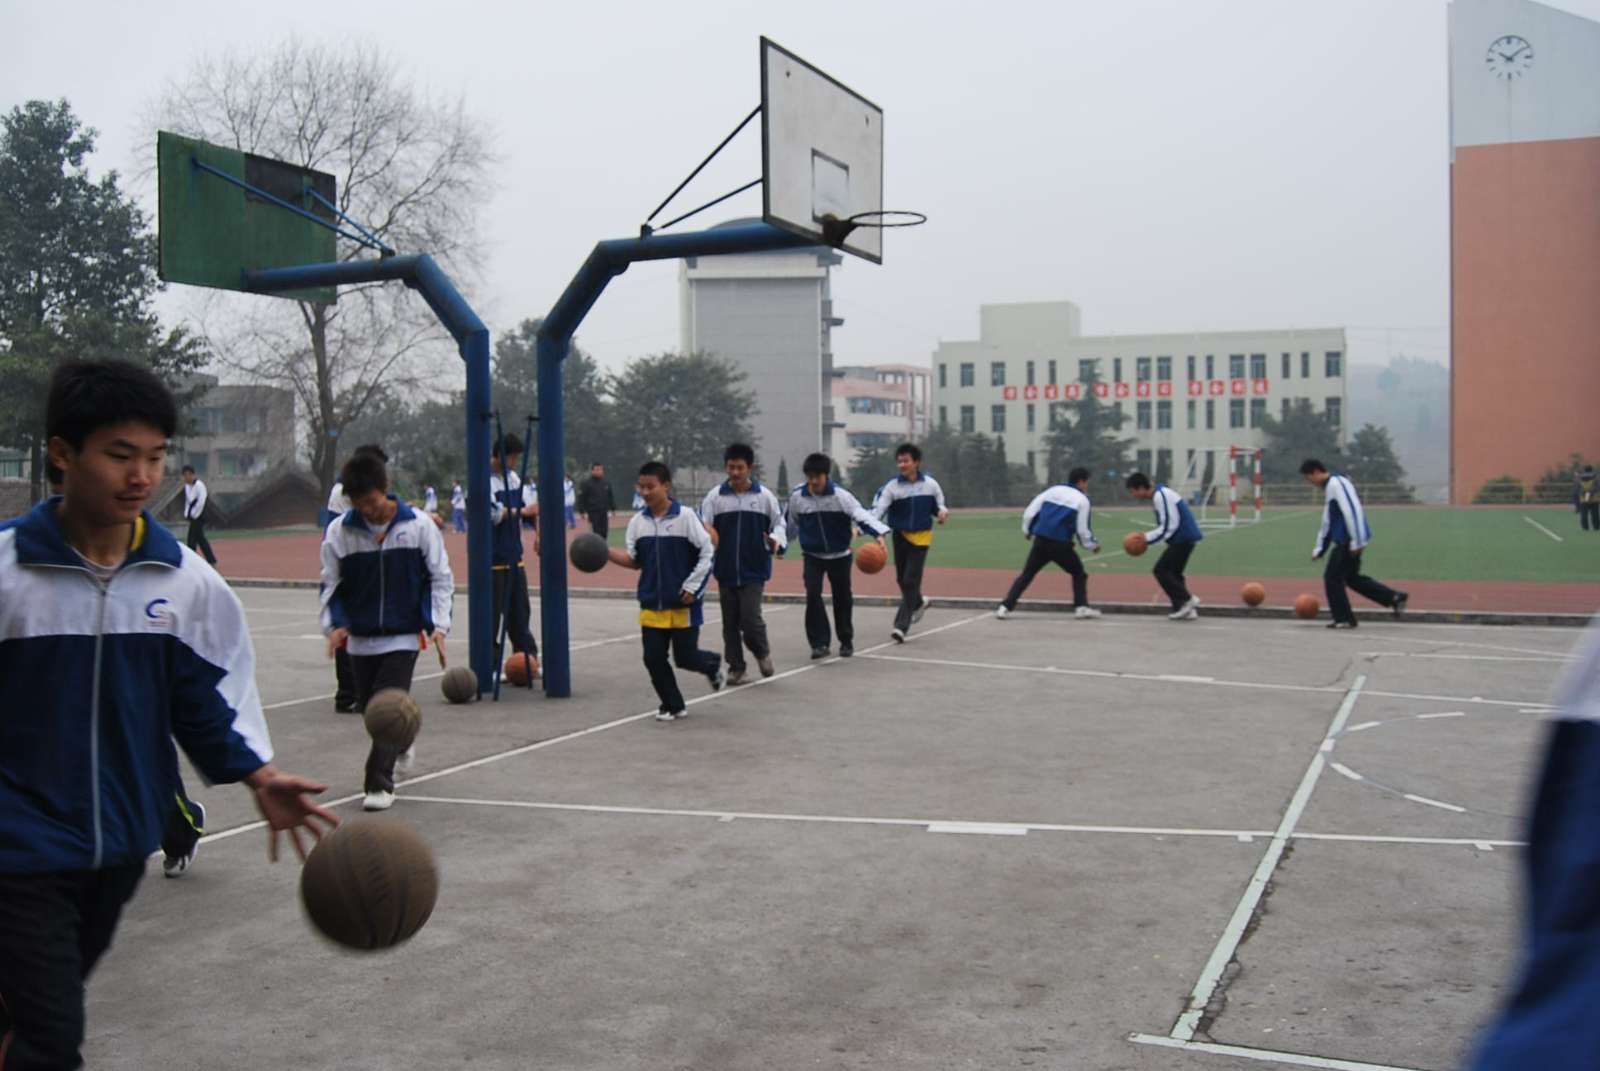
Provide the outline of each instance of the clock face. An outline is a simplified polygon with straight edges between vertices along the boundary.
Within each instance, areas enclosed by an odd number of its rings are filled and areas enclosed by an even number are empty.
[[[1485,59],[1488,70],[1497,77],[1509,80],[1519,77],[1533,65],[1534,52],[1530,43],[1524,38],[1514,35],[1506,35],[1495,40],[1488,48]]]

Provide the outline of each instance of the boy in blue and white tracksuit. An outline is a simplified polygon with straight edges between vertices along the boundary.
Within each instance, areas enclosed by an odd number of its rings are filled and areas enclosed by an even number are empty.
[[[773,553],[783,550],[786,540],[781,507],[775,495],[752,477],[754,454],[749,444],[733,443],[725,451],[725,469],[729,479],[706,494],[700,509],[700,519],[715,535],[716,547],[713,570],[718,584],[728,684],[744,684],[747,670],[743,649],[747,644],[764,678],[776,672],[761,607],[765,583],[771,578]]]
[[[806,482],[796,486],[789,496],[786,514],[786,531],[789,542],[798,541],[802,551],[804,585],[806,594],[805,629],[813,660],[830,654],[831,637],[828,615],[822,599],[823,580],[827,579],[832,595],[834,628],[839,640],[840,657],[853,656],[852,542],[857,529],[875,536],[880,546],[892,530],[867,511],[847,489],[831,481],[832,460],[825,454],[813,453],[802,462]]]
[[[1180,495],[1163,485],[1153,485],[1145,474],[1136,471],[1127,478],[1125,485],[1135,499],[1150,501],[1156,518],[1156,527],[1145,535],[1147,544],[1166,543],[1166,547],[1154,568],[1153,574],[1170,600],[1172,611],[1168,616],[1172,620],[1192,620],[1198,618],[1199,599],[1191,595],[1187,588],[1184,573],[1193,549],[1204,537],[1188,504]]]
[[[1300,472],[1307,482],[1325,491],[1325,505],[1312,559],[1316,560],[1328,555],[1324,576],[1326,593],[1331,619],[1328,628],[1356,628],[1357,622],[1346,591],[1346,587],[1391,610],[1397,618],[1402,614],[1409,596],[1361,573],[1363,552],[1372,539],[1372,532],[1358,494],[1348,478],[1328,471],[1321,461],[1307,458],[1301,465]]]
[[[417,657],[426,639],[442,646],[450,627],[454,582],[442,537],[432,520],[389,495],[386,468],[374,457],[357,456],[344,466],[343,480],[354,507],[327,528],[321,550],[321,619],[331,655],[340,648],[348,650],[358,709],[364,710],[375,692],[395,688],[409,692]],[[364,770],[365,810],[384,810],[393,803],[395,767],[401,752],[373,741]]]
[[[933,477],[920,472],[921,449],[908,441],[896,448],[896,463],[899,474],[878,492],[873,507],[873,514],[894,530],[894,557],[897,581],[902,597],[890,636],[896,643],[903,642],[912,625],[921,620],[929,601],[922,595],[921,586],[926,560],[933,538],[933,523],[945,524],[948,514],[942,489]]]
[[[465,509],[466,503],[466,494],[459,481],[454,481],[451,493],[452,523],[454,531],[462,533],[467,530]]]
[[[1034,498],[1023,513],[1022,532],[1032,543],[1026,563],[996,611],[996,617],[1005,618],[1014,610],[1023,593],[1046,564],[1055,563],[1071,576],[1075,613],[1080,618],[1101,617],[1100,611],[1088,606],[1086,572],[1073,544],[1074,537],[1093,553],[1099,553],[1099,546],[1091,527],[1092,506],[1086,493],[1089,471],[1080,467],[1070,471],[1067,484],[1049,487]]]
[[[699,630],[703,622],[703,595],[712,567],[715,551],[711,537],[692,510],[684,509],[672,496],[671,472],[662,462],[648,462],[640,468],[638,488],[646,506],[630,519],[623,548],[610,548],[610,561],[641,572],[637,587],[644,663],[660,702],[655,720],[669,722],[686,715],[686,703],[676,681],[673,665],[705,675],[714,691],[720,689],[728,678],[719,655],[698,649]]]
[[[424,489],[424,511],[431,516],[438,511],[438,501],[436,489],[431,485],[426,485]]]
[[[503,618],[505,623],[505,636],[514,652],[536,660],[539,648],[531,630],[531,603],[524,559],[523,522],[537,519],[536,484],[523,485],[517,471],[524,447],[517,435],[508,433],[492,450],[490,461],[490,521],[493,533],[492,563],[495,637],[498,645]],[[535,553],[538,549],[538,535],[535,527]],[[529,687],[535,674],[529,673]],[[496,659],[502,653],[497,646]]]

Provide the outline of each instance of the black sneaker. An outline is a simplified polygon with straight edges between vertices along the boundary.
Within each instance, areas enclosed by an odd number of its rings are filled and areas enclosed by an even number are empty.
[[[854,651],[852,645],[847,643],[842,643],[839,649],[839,657],[844,658],[849,658],[853,656]]]
[[[829,647],[816,647],[812,648],[810,656],[811,660],[819,660],[828,657],[831,653]]]
[[[1409,594],[1404,592],[1397,592],[1391,608],[1394,617],[1397,619],[1401,618],[1404,613],[1406,605],[1409,599]]]
[[[334,709],[336,713],[345,714],[358,713],[358,707],[353,703],[342,703],[336,702]]]
[[[715,671],[707,674],[713,692],[720,691],[728,681],[728,672],[726,667],[720,664]],[[683,717],[680,711],[676,716]]]

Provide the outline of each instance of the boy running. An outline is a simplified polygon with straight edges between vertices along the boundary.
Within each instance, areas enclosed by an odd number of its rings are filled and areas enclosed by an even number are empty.
[[[781,551],[787,542],[780,504],[772,491],[752,478],[754,455],[752,446],[734,442],[725,449],[725,470],[729,479],[706,494],[700,513],[701,521],[716,534],[713,572],[718,583],[728,684],[738,685],[747,682],[744,646],[748,645],[763,677],[771,677],[775,670],[761,607],[764,585],[771,578],[773,553]]]
[[[671,471],[661,462],[652,461],[640,466],[637,489],[646,506],[632,517],[626,531],[625,548],[609,548],[610,561],[641,572],[637,587],[644,662],[660,702],[656,720],[665,723],[686,716],[686,703],[677,684],[673,665],[705,675],[714,691],[720,690],[728,678],[719,655],[698,649],[699,630],[703,620],[702,596],[713,564],[714,546],[700,519],[673,499]]]
[[[1054,562],[1071,576],[1076,618],[1100,618],[1102,612],[1088,605],[1086,572],[1073,544],[1074,537],[1093,553],[1099,553],[1100,547],[1092,532],[1091,521],[1092,506],[1086,492],[1090,473],[1085,467],[1071,469],[1066,484],[1049,487],[1034,498],[1023,513],[1022,532],[1032,543],[1024,568],[1014,581],[1007,595],[995,612],[997,618],[1004,619],[1011,614],[1024,592],[1044,565]]]
[[[902,644],[912,625],[921,620],[929,602],[922,594],[921,585],[927,554],[933,538],[932,525],[934,519],[943,526],[948,516],[942,489],[934,478],[920,472],[921,450],[914,444],[906,441],[896,448],[896,463],[899,475],[879,490],[872,513],[893,528],[896,578],[903,596],[891,632],[891,639]]]
[[[840,645],[840,658],[853,657],[853,637],[851,572],[853,532],[857,526],[875,536],[881,547],[891,529],[877,520],[850,492],[830,479],[832,460],[823,453],[812,453],[805,458],[802,469],[807,481],[795,487],[788,499],[787,534],[790,541],[798,539],[801,548],[806,599],[805,629],[813,660],[829,656],[831,640],[828,615],[822,599],[823,578],[827,578],[832,594],[834,622]]]
[[[498,643],[502,619],[506,622],[506,636],[514,652],[537,660],[538,647],[531,631],[531,605],[523,554],[522,522],[536,520],[539,510],[530,485],[527,498],[517,472],[524,445],[515,434],[507,433],[503,441],[495,444],[490,457],[490,519],[493,530],[494,634]],[[531,689],[535,674],[530,673],[528,683]],[[535,529],[535,553],[538,549],[538,535]]]
[[[304,857],[303,827],[317,838],[339,820],[310,797],[327,787],[277,770],[254,676],[254,656],[243,608],[231,590],[200,556],[185,548],[144,509],[160,483],[177,416],[172,396],[152,373],[127,362],[64,362],[50,378],[45,412],[49,461],[64,473],[64,492],[0,527],[0,1060],[7,1069],[81,1067],[86,979],[111,942],[122,909],[135,892],[175,802],[176,741],[211,782],[249,784],[269,829],[269,858],[276,859],[280,830]]]
[[[209,565],[216,566],[217,559],[204,532],[204,516],[208,498],[208,493],[205,483],[198,478],[196,471],[192,465],[183,465],[180,475],[185,485],[183,489],[184,501],[183,515],[188,523],[186,546],[202,554]]]
[[[1145,535],[1149,545],[1164,541],[1167,545],[1154,567],[1153,574],[1170,601],[1173,609],[1168,618],[1175,621],[1197,619],[1200,600],[1189,593],[1183,573],[1195,546],[1204,537],[1187,503],[1180,495],[1163,485],[1153,485],[1144,473],[1136,472],[1127,477],[1125,485],[1135,499],[1151,502],[1156,517],[1157,527]]]
[[[394,687],[409,692],[422,635],[442,648],[450,626],[454,583],[443,541],[434,523],[388,493],[388,477],[384,463],[375,456],[358,454],[346,463],[340,476],[354,508],[328,526],[321,550],[322,624],[331,658],[341,648],[348,650],[358,709],[363,710],[376,692]],[[373,741],[366,764],[364,810],[387,810],[394,801],[394,771],[400,754]]]
[[[1328,554],[1324,580],[1331,620],[1327,628],[1356,628],[1357,621],[1345,590],[1346,586],[1369,599],[1391,609],[1395,617],[1401,617],[1409,597],[1408,593],[1396,591],[1361,573],[1362,555],[1373,536],[1361,502],[1351,481],[1342,475],[1330,473],[1320,460],[1312,458],[1304,461],[1299,470],[1306,482],[1325,491],[1325,506],[1312,560],[1317,560]]]

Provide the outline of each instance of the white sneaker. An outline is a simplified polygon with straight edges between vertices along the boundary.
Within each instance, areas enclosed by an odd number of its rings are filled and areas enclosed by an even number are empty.
[[[891,631],[891,639],[896,643],[905,643],[905,632],[898,628],[893,628]]]
[[[415,759],[416,751],[416,746],[414,742],[409,748],[399,754],[396,759],[395,768],[397,772],[408,772],[412,767]]]
[[[676,715],[669,711],[664,707],[659,709],[655,716],[655,720],[659,722],[670,722],[675,720]]]
[[[1098,618],[1102,616],[1102,611],[1088,606],[1080,606],[1075,609],[1075,617],[1081,619],[1087,619]]]
[[[923,597],[921,602],[911,615],[911,623],[915,624],[921,621],[926,611],[931,605],[931,598]]]
[[[1010,616],[1011,612],[1006,606],[1002,604],[995,609],[994,616],[998,619],[1005,619]]]
[[[708,680],[714,693],[719,691],[727,684],[729,676],[726,665],[719,665],[718,669],[712,674],[708,674]]]
[[[387,810],[393,805],[395,798],[394,792],[381,791],[367,792],[363,801],[363,810],[369,812]]]

